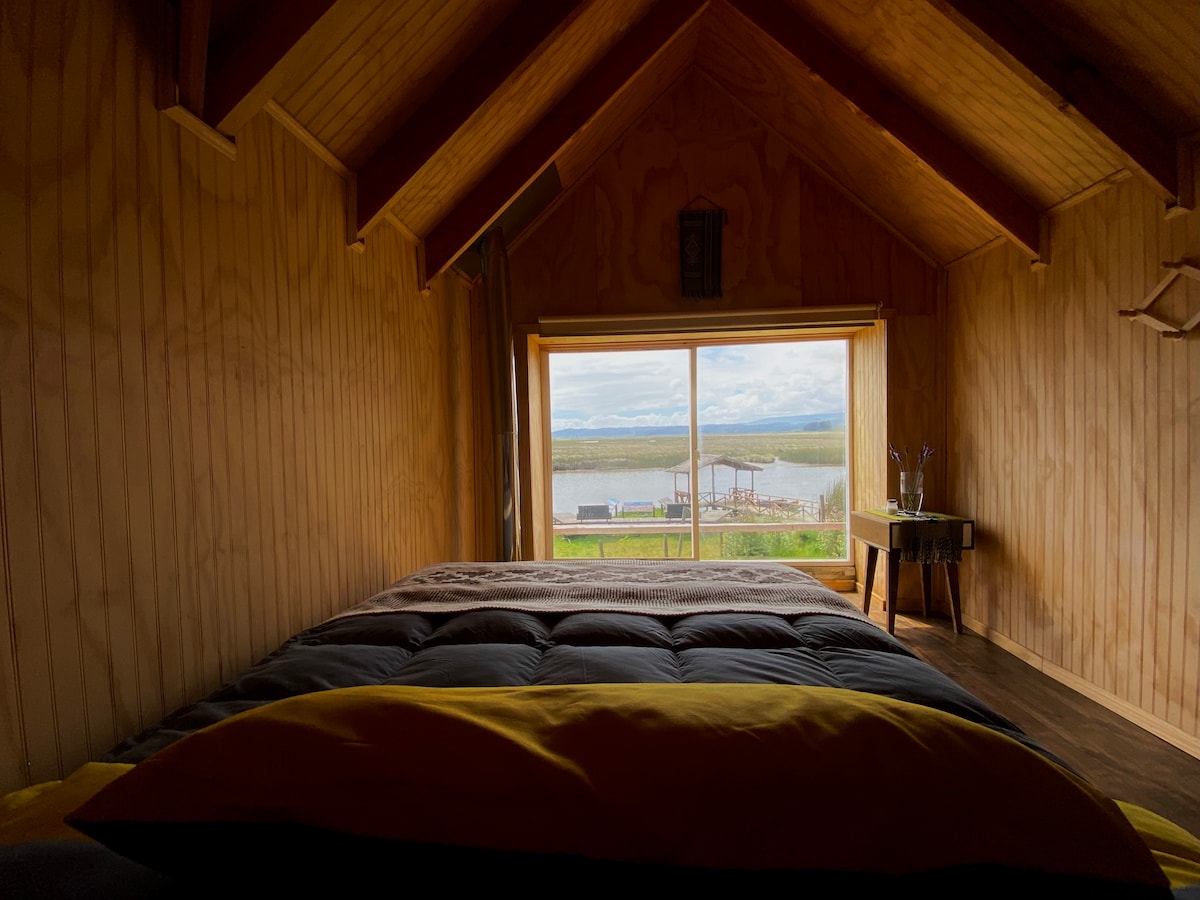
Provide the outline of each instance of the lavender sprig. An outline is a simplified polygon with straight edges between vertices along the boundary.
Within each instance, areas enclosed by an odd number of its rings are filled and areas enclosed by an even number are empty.
[[[934,454],[934,449],[923,441],[921,448],[917,455],[915,470],[911,464],[911,455],[906,444],[902,455],[890,441],[888,447],[890,457],[895,460],[902,471],[914,471],[918,473],[923,472],[924,465],[927,459]]]

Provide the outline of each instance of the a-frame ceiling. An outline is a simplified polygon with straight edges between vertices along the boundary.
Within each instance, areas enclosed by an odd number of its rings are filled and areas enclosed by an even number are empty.
[[[1165,215],[1194,203],[1188,158],[1200,133],[1200,0],[712,0],[179,0],[163,30],[175,44],[165,55],[169,83],[159,102],[195,127],[235,140],[244,123],[261,110],[271,111],[353,179],[353,236],[364,238],[376,227],[397,227],[421,242],[427,280],[446,270],[550,165],[566,192],[659,95],[693,69],[703,73],[931,260],[943,265],[996,241],[1009,240],[1037,261],[1045,213],[1121,177],[1140,177],[1162,199]]]

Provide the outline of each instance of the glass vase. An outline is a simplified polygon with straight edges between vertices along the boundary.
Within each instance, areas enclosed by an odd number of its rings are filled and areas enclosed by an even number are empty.
[[[900,471],[900,496],[899,509],[901,513],[913,515],[920,513],[923,500],[923,472],[915,471]]]

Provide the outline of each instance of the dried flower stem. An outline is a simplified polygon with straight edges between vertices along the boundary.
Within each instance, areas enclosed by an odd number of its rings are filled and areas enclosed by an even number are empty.
[[[896,461],[901,471],[922,473],[926,460],[933,455],[934,449],[923,441],[920,451],[916,454],[916,466],[912,465],[910,453],[906,444],[902,455],[890,441],[888,447],[891,458]]]

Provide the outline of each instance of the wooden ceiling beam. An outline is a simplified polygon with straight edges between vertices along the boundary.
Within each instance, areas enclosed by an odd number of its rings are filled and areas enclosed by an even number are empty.
[[[183,0],[180,12],[178,66],[178,103],[200,117],[204,104],[205,84],[211,13],[211,0]]]
[[[638,23],[632,26],[612,49],[472,190],[469,194],[440,221],[423,240],[426,283],[444,272],[555,157],[573,135],[611,102],[624,87],[705,9],[709,0],[670,0],[656,4]]]
[[[1089,64],[1011,3],[992,0],[932,0],[933,5],[967,34],[1097,140],[1112,147],[1125,158],[1126,166],[1146,179],[1170,204],[1179,201],[1179,160],[1175,136]]]
[[[236,159],[236,147],[232,140],[214,129],[199,116],[204,100],[211,17],[211,0],[184,0],[179,4],[161,3],[158,8],[161,14],[162,38],[156,65],[156,82],[155,105],[164,115],[230,160]]]
[[[888,88],[852,56],[828,38],[813,23],[778,0],[731,0],[733,8],[827,84],[933,171],[991,221],[1036,261],[1040,255],[1039,210],[1020,195],[1010,184],[987,167],[900,96]]]
[[[202,118],[224,135],[234,135],[260,110],[286,82],[297,61],[304,58],[308,50],[328,36],[329,30],[348,18],[344,13],[347,4],[338,0],[256,0],[248,4],[246,14],[210,44],[204,104]],[[340,5],[344,14],[337,14]]]
[[[409,118],[403,125],[390,135],[357,172],[357,226],[359,238],[382,220],[403,188],[425,164],[470,118],[483,104],[581,4],[555,0],[526,0],[513,11]]]

